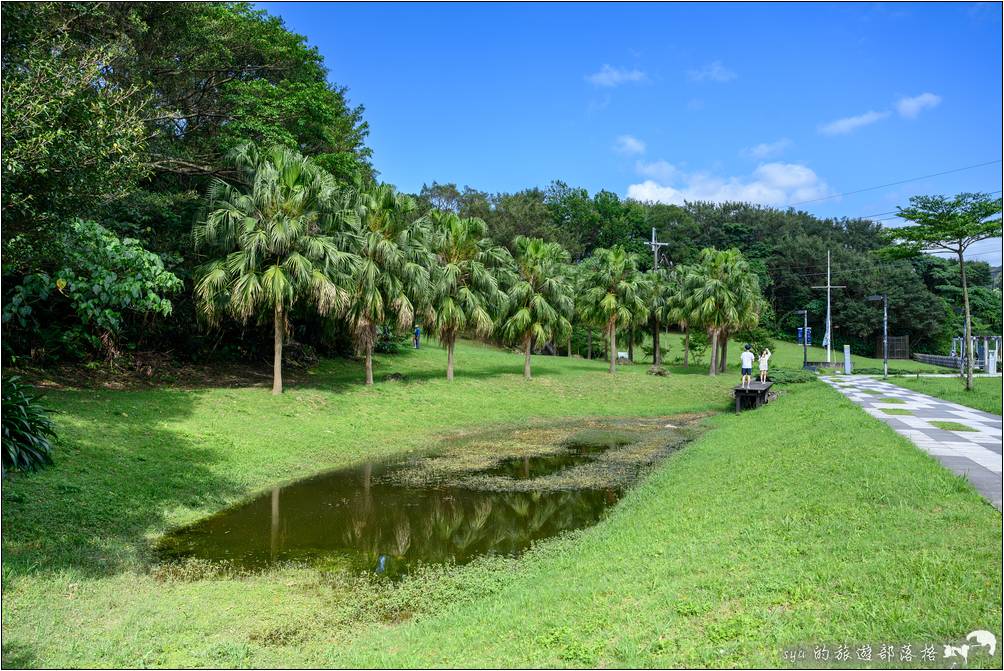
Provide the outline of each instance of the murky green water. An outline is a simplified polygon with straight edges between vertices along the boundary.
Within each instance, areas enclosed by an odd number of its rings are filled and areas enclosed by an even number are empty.
[[[518,554],[538,540],[594,524],[620,497],[627,482],[623,469],[627,462],[635,473],[659,452],[642,450],[633,460],[629,447],[654,439],[669,446],[669,435],[606,433],[593,429],[585,433],[566,430],[556,450],[552,444],[546,454],[490,455],[491,467],[466,466],[461,458],[451,460],[449,452],[424,461],[372,464],[332,472],[270,490],[251,500],[165,536],[157,547],[162,557],[169,560],[196,558],[246,569],[261,568],[276,562],[295,561],[336,563],[396,576],[420,563],[447,562],[464,563],[482,554]],[[435,461],[439,469],[434,476],[416,476],[426,464]],[[442,461],[457,470],[442,474]],[[463,455],[479,454],[472,446]],[[539,439],[554,439],[552,432]]]

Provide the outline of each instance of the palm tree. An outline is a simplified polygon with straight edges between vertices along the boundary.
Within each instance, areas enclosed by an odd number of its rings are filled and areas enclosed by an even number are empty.
[[[569,323],[569,327],[565,334],[566,336],[566,357],[572,358],[572,346],[574,331],[574,327],[579,315],[578,305],[576,300],[580,281],[579,267],[566,261],[560,265],[559,275],[564,279],[564,282],[569,291],[569,296],[571,303],[571,311],[567,316]]]
[[[346,306],[345,279],[358,258],[343,250],[347,243],[342,232],[347,216],[341,204],[342,195],[331,176],[299,153],[280,144],[263,151],[252,143],[241,144],[229,156],[239,174],[237,186],[214,178],[208,192],[208,215],[193,229],[196,248],[209,247],[222,256],[201,266],[196,273],[195,296],[201,314],[214,325],[225,312],[244,324],[250,319],[272,317],[274,329],[273,394],[282,393],[282,349],[289,311],[297,304],[306,304],[323,314]]]
[[[454,378],[454,352],[456,340],[459,334],[469,329],[481,336],[487,336],[493,331],[496,318],[505,312],[506,296],[502,288],[511,280],[512,257],[507,250],[494,244],[487,236],[487,225],[480,218],[462,218],[451,212],[434,210],[424,217],[430,227],[429,248],[435,258],[430,278],[429,300],[426,309],[426,322],[431,330],[448,349],[447,380]]]
[[[644,292],[643,296],[648,309],[648,317],[652,331],[653,357],[652,369],[656,370],[662,367],[662,356],[660,344],[661,326],[669,321],[671,305],[670,299],[673,292],[672,282],[673,276],[668,269],[653,269],[644,274]]]
[[[416,301],[424,298],[429,282],[429,255],[424,243],[424,227],[421,222],[412,222],[415,204],[412,198],[398,193],[390,185],[381,185],[359,195],[356,210],[358,222],[357,251],[360,261],[348,288],[349,294],[346,316],[358,343],[365,353],[365,385],[373,385],[373,349],[378,327],[393,319],[398,328],[406,328],[414,321]]]
[[[531,355],[534,344],[546,342],[571,331],[570,317],[574,308],[570,287],[562,273],[562,266],[569,260],[569,254],[556,242],[546,242],[541,239],[518,236],[515,240],[516,255],[515,259],[517,279],[508,290],[510,314],[502,326],[503,337],[512,342],[520,342],[524,351],[524,379],[531,379]]]
[[[735,249],[723,251],[703,249],[693,276],[693,317],[707,329],[711,344],[711,360],[709,374],[715,376],[721,364],[719,344],[721,336],[737,329],[755,326],[758,322],[762,299],[757,278],[740,252]]]
[[[637,268],[637,256],[629,253],[620,245],[609,249],[599,248],[594,251],[592,264],[584,281],[585,290],[583,296],[586,312],[591,319],[604,324],[610,348],[610,374],[615,372],[617,355],[616,334],[618,325],[627,325],[647,317],[647,309],[641,296],[642,288],[641,276]]]
[[[690,325],[693,320],[695,275],[693,267],[685,265],[677,265],[670,273],[669,285],[670,289],[667,299],[667,306],[666,321],[677,324],[684,331],[684,346],[683,365],[689,367],[690,344]]]

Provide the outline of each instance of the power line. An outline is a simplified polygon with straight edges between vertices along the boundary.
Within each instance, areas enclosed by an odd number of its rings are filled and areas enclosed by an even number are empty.
[[[963,171],[994,164],[1001,163],[1001,159],[995,160],[931,174],[898,181],[871,187],[831,195],[807,200],[790,203],[787,205],[792,206],[822,201],[840,197],[889,187],[930,178]]]
[[[897,214],[900,210],[893,210],[895,211],[890,211],[858,216],[856,217],[848,217],[848,219],[868,219],[874,222],[885,221],[902,218]],[[993,195],[1002,193],[1002,190],[998,189],[998,190],[986,192],[989,195]],[[885,215],[896,215],[879,219],[874,219],[874,217],[882,217]]]

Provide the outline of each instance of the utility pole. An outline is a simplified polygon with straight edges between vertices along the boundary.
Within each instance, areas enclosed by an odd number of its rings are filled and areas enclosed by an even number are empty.
[[[883,304],[883,380],[888,378],[888,294],[877,294],[866,297],[867,301],[876,301],[881,300]]]
[[[660,247],[669,245],[669,243],[657,241],[655,226],[651,230],[651,241],[648,245],[652,247],[653,253],[653,270],[658,269],[658,255]]]
[[[831,354],[832,346],[831,303],[831,297],[830,293],[831,289],[839,289],[846,288],[846,285],[832,285],[831,282],[830,250],[827,250],[827,284],[824,286],[813,286],[814,289],[827,289],[826,318],[826,323],[824,339],[826,342],[826,362],[831,364],[832,358]]]

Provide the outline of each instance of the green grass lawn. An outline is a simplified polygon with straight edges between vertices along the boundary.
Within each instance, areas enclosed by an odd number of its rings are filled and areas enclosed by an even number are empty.
[[[801,369],[803,362],[803,346],[796,343],[776,340],[769,366],[796,369]],[[945,369],[912,360],[890,360],[890,369],[906,370],[912,372],[935,372],[944,373]],[[671,333],[660,337],[663,345],[669,344],[670,350],[667,355],[668,360],[683,356],[683,338],[681,334]],[[860,369],[881,371],[884,362],[880,359],[852,355],[852,366],[856,373]],[[729,367],[738,369],[743,343],[730,340],[727,352]],[[809,346],[807,353],[809,361],[826,361],[826,350],[818,346]],[[843,361],[842,347],[832,349],[832,360],[839,363]],[[707,353],[703,361],[708,362]]]
[[[243,577],[159,570],[151,558],[150,543],[170,527],[189,522],[278,482],[376,457],[428,449],[442,435],[545,418],[588,416],[657,416],[696,411],[728,411],[734,375],[714,379],[675,367],[667,378],[646,375],[644,365],[625,366],[611,379],[600,362],[535,356],[534,381],[522,380],[520,356],[466,343],[458,347],[456,381],[444,381],[445,352],[435,347],[377,360],[376,387],[364,389],[358,362],[324,362],[303,382],[275,399],[263,387],[240,389],[52,392],[47,401],[60,410],[57,466],[35,475],[11,477],[3,484],[3,660],[5,666],[420,666],[767,665],[780,663],[780,648],[805,642],[950,641],[978,628],[1001,631],[1001,517],[970,486],[827,386],[814,382],[784,387],[778,401],[752,413],[714,415],[702,437],[666,461],[594,527],[543,543],[520,559],[486,558],[461,567],[432,568],[396,584],[305,567],[282,567]],[[393,371],[406,376],[402,382],[380,381]]]
[[[974,378],[974,387],[972,391],[966,391],[963,381],[959,377],[937,378],[917,378],[905,376],[888,379],[891,383],[899,386],[963,405],[998,415],[1002,414],[1002,377],[982,378]]]

